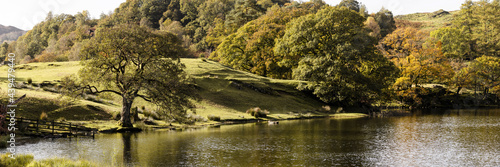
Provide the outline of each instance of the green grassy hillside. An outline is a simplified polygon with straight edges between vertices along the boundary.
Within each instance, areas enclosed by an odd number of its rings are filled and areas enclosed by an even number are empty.
[[[205,117],[209,115],[220,116],[222,120],[227,119],[248,119],[252,117],[244,112],[251,107],[258,107],[269,110],[274,117],[289,117],[298,113],[304,114],[320,109],[324,104],[314,97],[294,89],[301,81],[272,79],[232,69],[215,62],[198,59],[181,59],[186,66],[186,71],[193,79],[199,90],[202,100],[197,103],[196,113],[190,114]],[[76,100],[56,94],[54,88],[44,87],[42,83],[57,84],[62,77],[77,73],[81,67],[78,62],[54,62],[50,63],[31,63],[16,66],[16,80],[20,82],[27,82],[30,77],[33,84],[23,84],[22,88],[16,90],[18,96],[26,93],[28,97],[20,103],[18,110],[19,116],[37,118],[44,112],[48,115],[49,119],[72,120],[103,120],[110,119],[121,110],[121,100],[113,95],[96,96],[90,96],[84,99]],[[140,99],[136,99],[134,105],[152,112],[156,110],[155,106]],[[6,77],[1,77],[1,84],[2,94],[6,95],[7,83]],[[0,70],[0,76],[7,76],[7,66],[2,66]],[[7,99],[1,99],[5,103]]]
[[[431,31],[445,26],[449,26],[453,20],[453,15],[457,13],[459,11],[446,11],[440,10],[435,12],[429,13],[418,13],[403,15],[399,15],[394,18],[396,19],[405,20],[413,22],[418,22],[422,23],[421,29]]]

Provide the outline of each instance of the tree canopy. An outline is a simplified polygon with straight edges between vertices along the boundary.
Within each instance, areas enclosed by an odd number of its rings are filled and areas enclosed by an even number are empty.
[[[275,45],[275,40],[282,37],[286,28],[286,24],[293,19],[304,15],[310,12],[309,8],[284,8],[277,6],[273,6],[267,14],[242,26],[238,31],[226,37],[218,47],[213,57],[221,62],[234,68],[251,72],[264,76],[275,78],[291,78],[291,68],[279,65],[278,63],[282,60],[282,57],[274,53],[273,49]]]
[[[382,91],[390,86],[397,75],[397,68],[379,53],[374,46],[376,40],[370,37],[364,26],[364,17],[354,11],[344,7],[328,7],[319,11],[315,14],[311,14],[296,19],[289,23],[289,27],[285,30],[285,34],[277,43],[275,49],[276,53],[284,56],[281,63],[287,66],[295,67],[293,71],[293,78],[309,82],[298,87],[302,90],[311,89],[322,100],[328,103],[335,103],[343,105],[370,104],[377,96],[382,94]]]

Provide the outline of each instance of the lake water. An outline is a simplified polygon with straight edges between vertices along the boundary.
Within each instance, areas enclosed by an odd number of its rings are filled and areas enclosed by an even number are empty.
[[[500,109],[482,109],[480,110],[458,110],[417,112],[412,116],[385,118],[367,118],[342,120],[332,119],[323,119],[282,121],[277,125],[270,125],[262,123],[223,126],[216,128],[208,128],[178,132],[147,132],[132,134],[104,134],[96,136],[95,140],[83,138],[77,140],[59,139],[46,139],[17,147],[19,152],[33,154],[36,159],[50,158],[55,156],[76,159],[85,159],[104,166],[500,166]]]

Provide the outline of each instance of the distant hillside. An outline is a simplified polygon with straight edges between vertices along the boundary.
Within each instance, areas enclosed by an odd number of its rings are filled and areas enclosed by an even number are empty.
[[[25,31],[12,26],[6,26],[0,25],[0,42],[2,43],[6,41],[13,41],[17,40],[17,38],[27,32]]]
[[[424,30],[428,30],[431,31],[445,26],[449,26],[453,20],[453,15],[459,11],[450,11],[438,10],[438,11],[430,13],[418,13],[403,15],[399,15],[394,18],[396,19],[419,23],[421,25],[420,28]]]

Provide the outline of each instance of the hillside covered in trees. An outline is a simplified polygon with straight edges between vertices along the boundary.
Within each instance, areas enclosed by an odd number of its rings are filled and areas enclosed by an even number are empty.
[[[49,13],[45,20],[14,42],[2,44],[0,56],[6,57],[6,53],[17,53],[19,63],[63,61],[79,61],[81,50],[100,30],[125,24],[134,24],[156,31],[173,33],[187,51],[184,57],[198,57],[209,58],[229,67],[267,77],[279,79],[288,79],[308,81],[298,85],[297,89],[311,92],[325,103],[344,106],[359,106],[396,103],[414,107],[445,106],[470,106],[499,104],[500,90],[500,17],[500,0],[465,1],[460,10],[452,12],[442,11],[426,14],[418,14],[394,17],[391,11],[383,8],[371,14],[364,5],[354,0],[344,0],[336,6],[331,6],[320,0],[305,2],[282,0],[127,0],[110,14],[103,14],[97,19],[92,19],[86,10],[74,15],[54,15]]]

